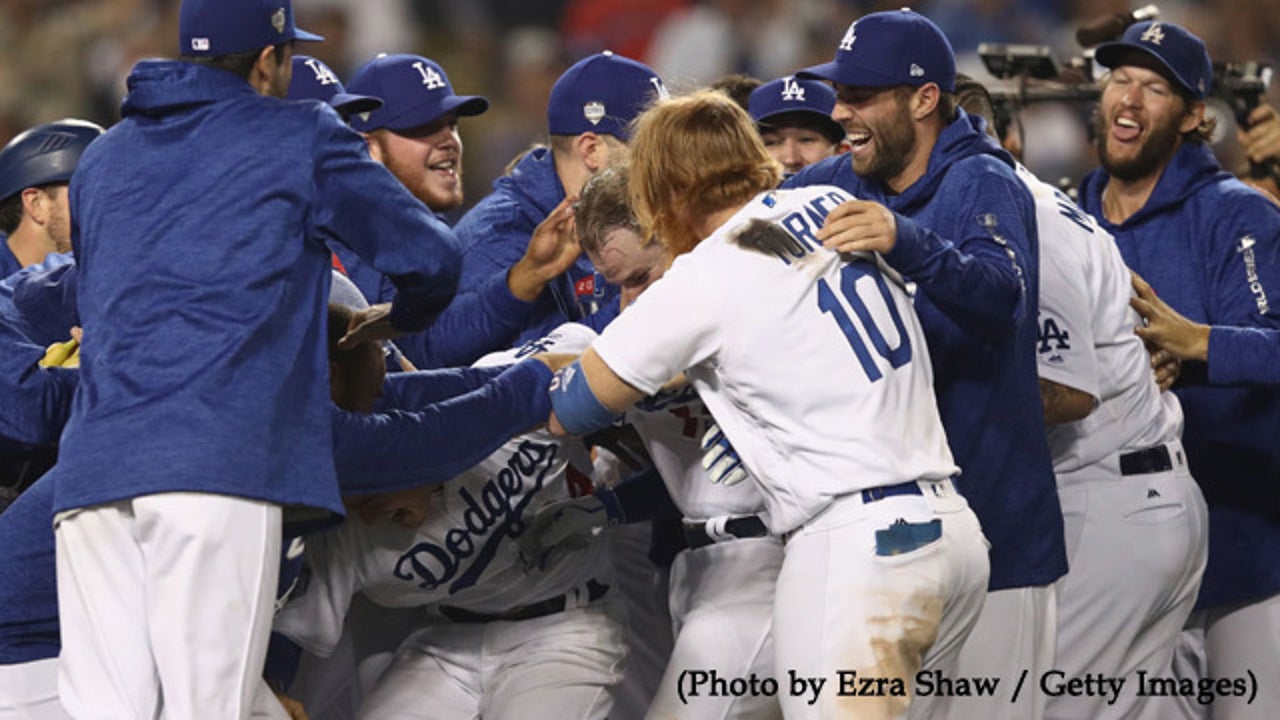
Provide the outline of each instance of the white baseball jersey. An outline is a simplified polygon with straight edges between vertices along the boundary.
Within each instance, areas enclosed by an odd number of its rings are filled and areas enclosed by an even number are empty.
[[[307,539],[307,563],[311,575],[277,617],[275,628],[309,651],[326,657],[337,643],[352,596],[360,590],[375,603],[388,607],[413,607],[440,604],[493,614],[567,593],[593,579],[608,582],[607,548],[602,541],[563,556],[544,570],[527,574],[520,563],[516,541],[526,522],[542,506],[591,491],[589,486],[571,489],[569,475],[570,455],[581,452],[573,464],[589,474],[590,465],[580,441],[555,439],[542,430],[519,435],[473,468],[434,489],[427,521],[417,530],[409,530],[385,521],[371,526],[352,519],[335,530]],[[565,325],[538,342],[483,358],[476,365],[503,365],[534,352],[581,352],[595,335],[582,325]]]
[[[624,381],[650,395],[679,372],[684,370],[764,493],[773,533],[783,533],[800,526],[839,496],[864,489],[920,479],[943,479],[957,472],[937,412],[926,342],[909,296],[898,278],[873,254],[843,257],[824,249],[814,236],[831,208],[853,198],[835,186],[812,187],[759,194],[691,252],[676,259],[670,270],[604,331],[594,347],[606,364]],[[735,235],[757,218],[787,232],[795,247],[776,254],[740,247]]]
[[[1100,403],[1090,415],[1080,421],[1049,426],[1048,437],[1056,473],[1061,475],[1094,463],[1116,451],[1140,449],[1180,438],[1183,413],[1175,395],[1158,391],[1144,344],[1133,332],[1142,319],[1129,306],[1131,275],[1109,233],[1099,227],[1093,217],[1079,209],[1070,199],[1020,166],[1017,172],[1035,199],[1040,246],[1040,330],[1037,348],[1039,377],[1091,394]]]
[[[702,456],[701,439],[712,416],[691,385],[673,392],[664,392],[645,399],[627,413],[627,421],[635,427],[676,505],[687,520],[699,520],[725,516],[741,516],[761,513],[764,509],[764,498],[755,483],[744,482],[728,486],[713,484],[707,477],[701,465]]]

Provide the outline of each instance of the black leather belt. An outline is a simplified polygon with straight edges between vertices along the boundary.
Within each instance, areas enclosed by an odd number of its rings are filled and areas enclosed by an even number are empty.
[[[484,613],[451,606],[439,606],[438,609],[443,616],[452,622],[463,623],[484,623],[498,621],[516,621],[533,619],[564,611],[566,607],[566,595],[560,595],[545,600],[517,607],[498,613]],[[610,587],[593,579],[587,581],[588,602],[593,602],[604,596]]]
[[[1120,456],[1120,467],[1122,476],[1148,474],[1173,470],[1173,463],[1167,446],[1159,445],[1140,450],[1127,453]]]
[[[888,497],[902,495],[923,495],[918,483],[914,480],[898,484],[867,489],[862,491],[862,499],[864,504],[874,502]]]
[[[731,518],[725,521],[723,533],[737,539],[763,537],[768,535],[768,530],[763,521],[758,515]],[[696,549],[707,546],[726,539],[714,537],[708,532],[705,521],[693,523],[686,522],[683,527],[685,539],[689,549]]]

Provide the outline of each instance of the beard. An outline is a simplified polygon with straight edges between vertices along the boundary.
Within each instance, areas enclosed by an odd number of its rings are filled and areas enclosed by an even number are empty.
[[[872,132],[876,150],[864,167],[858,167],[858,162],[854,162],[855,173],[861,177],[872,179],[887,185],[890,180],[899,176],[905,169],[917,142],[917,133],[906,102],[898,100],[893,118],[877,127],[869,128]]]
[[[1177,148],[1180,138],[1179,124],[1181,117],[1169,115],[1150,127],[1136,154],[1127,158],[1119,158],[1113,155],[1109,148],[1109,123],[1099,112],[1095,117],[1095,133],[1100,164],[1110,176],[1125,182],[1133,182],[1151,176],[1162,168]]]

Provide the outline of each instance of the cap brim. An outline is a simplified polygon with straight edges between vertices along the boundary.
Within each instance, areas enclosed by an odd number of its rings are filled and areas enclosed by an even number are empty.
[[[834,82],[842,82],[836,78],[840,74],[838,65],[834,61],[828,63],[812,66],[798,71],[794,74],[796,78],[804,80],[822,80]]]
[[[813,79],[824,80],[843,85],[874,88],[888,87],[903,84],[900,79],[890,77],[876,71],[859,67],[850,62],[840,63],[835,61],[802,69],[794,74],[798,79]]]
[[[488,99],[477,96],[452,96],[428,110],[422,106],[405,109],[398,115],[382,123],[382,127],[397,131],[415,128],[430,124],[446,114],[453,113],[459,116],[475,116],[487,111],[489,104]]]
[[[1121,61],[1125,54],[1135,52],[1150,60],[1162,74],[1193,96],[1203,98],[1204,94],[1198,91],[1167,62],[1161,57],[1142,45],[1120,41],[1101,44],[1095,49],[1094,56],[1095,61],[1109,69],[1114,69]]]
[[[366,112],[371,112],[383,106],[383,101],[379,98],[370,96],[347,93],[337,93],[328,101],[329,105],[339,112],[347,115]]]
[[[755,121],[762,131],[776,127],[773,119],[799,115],[813,118],[818,129],[835,143],[845,139],[847,134],[842,126],[829,115],[816,110],[798,109],[788,109],[766,114]]]
[[[300,28],[295,27],[293,40],[297,41],[318,42],[326,40],[323,36],[306,31]]]

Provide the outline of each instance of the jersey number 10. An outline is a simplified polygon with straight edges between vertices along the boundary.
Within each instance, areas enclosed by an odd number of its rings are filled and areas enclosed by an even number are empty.
[[[845,264],[841,270],[840,289],[845,299],[854,311],[864,332],[860,332],[837,299],[826,279],[820,279],[818,285],[818,305],[820,310],[833,316],[861,364],[868,378],[872,383],[883,377],[867,347],[868,341],[877,354],[889,362],[892,368],[897,369],[911,360],[912,352],[910,340],[895,303],[884,278],[875,268],[860,262]],[[864,300],[858,293],[858,280],[864,277],[872,278],[887,309],[898,338],[898,347],[890,348],[883,334],[876,324]]]

